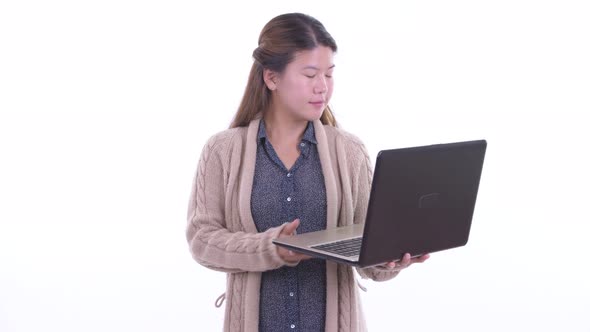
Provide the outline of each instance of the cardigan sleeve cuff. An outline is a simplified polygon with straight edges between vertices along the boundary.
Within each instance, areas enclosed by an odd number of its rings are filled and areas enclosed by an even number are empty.
[[[378,282],[381,281],[386,281],[392,279],[398,275],[400,271],[387,268],[388,267],[383,267],[375,266],[377,267],[361,268],[357,268],[357,271],[363,279],[371,279]]]

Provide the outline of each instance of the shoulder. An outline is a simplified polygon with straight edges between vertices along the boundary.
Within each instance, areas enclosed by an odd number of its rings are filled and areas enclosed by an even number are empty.
[[[235,144],[239,144],[245,140],[247,129],[247,127],[238,127],[221,131],[211,136],[207,141],[203,148],[202,153],[202,158],[207,159],[211,155],[215,155],[219,157],[229,154]]]
[[[217,146],[231,144],[237,140],[241,140],[245,135],[248,127],[238,127],[224,130],[213,135],[208,139],[206,145],[212,147],[212,148]]]
[[[358,136],[343,129],[327,125],[323,126],[329,141],[336,145],[341,146],[347,151],[347,154],[356,154],[367,155],[366,149],[364,143]]]

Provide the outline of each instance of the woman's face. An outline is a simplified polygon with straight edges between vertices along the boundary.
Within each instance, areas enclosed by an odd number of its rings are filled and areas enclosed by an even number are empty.
[[[332,76],[334,68],[333,57],[334,53],[329,47],[319,46],[314,49],[298,52],[292,62],[288,64],[284,71],[275,77],[275,88],[272,94],[272,99],[273,111],[278,112],[297,121],[303,120],[308,121],[312,121],[320,118],[331,97],[333,89],[333,80]]]

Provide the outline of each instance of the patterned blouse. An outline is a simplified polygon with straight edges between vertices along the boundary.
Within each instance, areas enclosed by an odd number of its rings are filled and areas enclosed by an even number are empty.
[[[287,169],[281,161],[267,138],[264,121],[260,122],[255,170],[251,201],[252,214],[258,231],[263,232],[268,229],[299,218],[301,223],[296,232],[301,233],[325,229],[327,207],[325,186],[315,136],[313,124],[309,122],[299,146],[300,155],[291,169]],[[262,273],[259,331],[324,331],[325,325],[326,291],[326,278],[325,261],[317,259],[303,260],[295,267],[284,267]]]

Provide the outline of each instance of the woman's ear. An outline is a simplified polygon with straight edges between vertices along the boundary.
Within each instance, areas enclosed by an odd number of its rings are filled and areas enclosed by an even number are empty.
[[[277,87],[276,83],[278,77],[277,73],[269,69],[264,69],[263,72],[263,79],[266,85],[269,90],[274,91]]]

